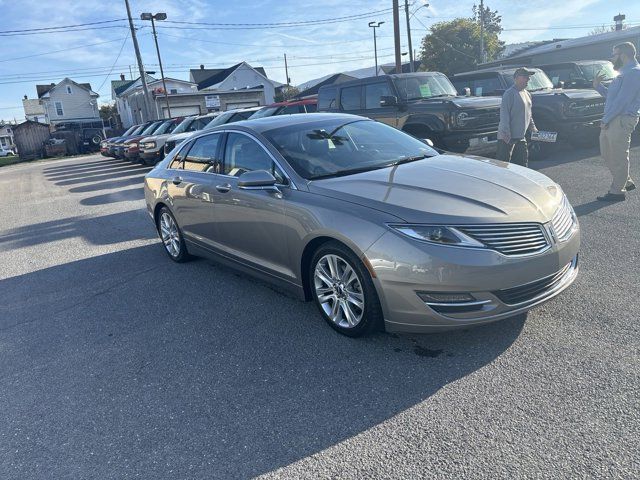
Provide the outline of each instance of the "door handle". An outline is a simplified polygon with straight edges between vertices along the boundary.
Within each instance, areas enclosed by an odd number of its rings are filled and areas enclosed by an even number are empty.
[[[182,183],[183,179],[181,177],[177,176],[172,179],[172,183],[175,185],[178,185]]]
[[[226,193],[230,191],[231,187],[231,185],[229,184],[220,184],[222,185],[218,185],[215,187],[218,192],[222,193]]]

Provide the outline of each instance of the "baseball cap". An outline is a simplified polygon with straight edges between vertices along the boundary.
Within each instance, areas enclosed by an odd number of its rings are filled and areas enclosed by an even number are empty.
[[[523,67],[516,69],[514,73],[514,77],[521,76],[531,76],[535,75],[536,72]]]

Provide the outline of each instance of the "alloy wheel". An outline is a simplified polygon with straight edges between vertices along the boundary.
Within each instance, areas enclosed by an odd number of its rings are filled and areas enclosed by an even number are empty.
[[[167,251],[173,257],[178,257],[180,253],[180,236],[177,225],[171,215],[165,212],[161,214],[160,223],[160,231],[162,240]]]
[[[348,329],[356,327],[363,319],[365,307],[364,296],[362,286],[357,274],[348,262],[336,254],[327,254],[320,258],[316,265],[314,272],[314,290],[319,303],[322,309],[332,322],[340,327]]]

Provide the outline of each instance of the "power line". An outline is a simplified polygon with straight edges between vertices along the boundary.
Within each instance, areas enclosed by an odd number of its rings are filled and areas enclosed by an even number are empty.
[[[165,21],[165,23],[169,23],[195,25],[203,25],[221,27],[264,28],[283,27],[333,23],[343,22],[347,20],[360,19],[364,17],[368,17],[372,15],[376,15],[392,11],[394,8],[387,8],[385,9],[340,17],[332,17],[321,19],[301,21],[285,22],[259,23],[223,23],[176,21]]]
[[[72,29],[58,30],[44,31],[36,32],[16,33],[4,34],[0,34],[0,37],[30,36],[34,35],[49,34],[55,34],[64,33],[77,32],[91,30],[95,30],[121,28],[129,28],[125,25],[117,25],[113,26],[109,26],[93,27]]]
[[[52,51],[35,54],[20,57],[16,57],[4,59],[0,59],[0,63],[5,62],[30,58],[58,53],[76,49],[80,49],[92,46],[100,45],[114,42],[123,41],[123,38],[115,39],[103,42],[100,42],[92,44],[88,44],[75,47],[71,47],[59,50]]]
[[[96,92],[99,92],[102,88],[108,79],[111,74],[121,55],[125,45],[129,37],[129,35],[127,35],[124,40],[119,51],[117,56],[108,73],[105,78]]]
[[[96,25],[109,23],[113,23],[121,21],[125,21],[128,19],[124,18],[123,19],[103,20],[105,21],[94,22],[79,24],[60,26],[52,27],[47,27],[30,29],[14,30],[10,30],[0,31],[0,34],[11,33],[15,33],[28,32],[49,30],[54,29],[58,29]]]

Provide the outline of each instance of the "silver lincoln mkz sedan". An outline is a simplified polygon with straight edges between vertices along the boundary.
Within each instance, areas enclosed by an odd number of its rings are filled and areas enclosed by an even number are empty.
[[[526,168],[483,158],[441,154],[422,142],[389,126],[357,116],[336,114],[302,114],[245,121],[207,131],[178,146],[145,177],[146,205],[170,258],[180,263],[192,255],[211,257],[291,289],[303,299],[313,299],[327,322],[338,332],[356,337],[381,326],[391,331],[427,332],[489,322],[521,313],[557,295],[573,282],[578,272],[579,226],[574,212],[561,188],[546,176]]]

